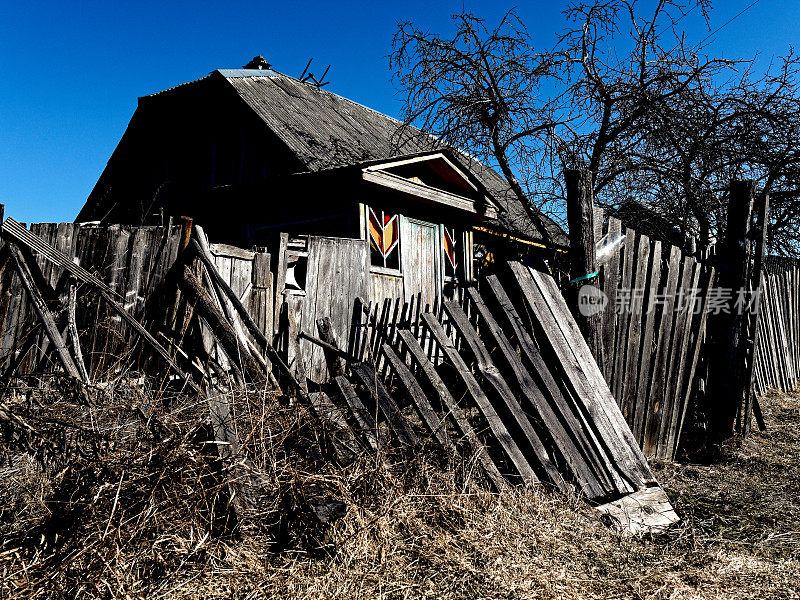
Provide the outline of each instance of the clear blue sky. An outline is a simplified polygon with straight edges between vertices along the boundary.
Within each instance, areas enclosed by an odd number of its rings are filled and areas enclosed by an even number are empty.
[[[119,1],[55,2],[3,0],[0,10],[0,202],[6,203],[6,214],[26,222],[73,220],[120,138],[141,96],[202,76],[217,68],[239,68],[256,54],[263,54],[279,71],[297,76],[312,56],[316,73],[330,63],[330,90],[396,117],[400,109],[392,87],[386,58],[398,20],[409,19],[432,31],[449,32],[449,15],[462,7],[462,1],[452,2],[275,2],[207,1],[187,2]],[[764,58],[785,53],[788,46],[800,40],[800,3],[795,0],[760,0],[752,9],[716,34],[715,51],[731,58],[761,53]],[[519,4],[520,12],[539,46],[548,46],[564,24],[561,13],[565,1]],[[753,0],[718,0],[712,16],[712,28],[722,25]],[[496,20],[505,10],[519,3],[463,1],[474,13]],[[689,26],[698,33],[702,31],[692,15]]]

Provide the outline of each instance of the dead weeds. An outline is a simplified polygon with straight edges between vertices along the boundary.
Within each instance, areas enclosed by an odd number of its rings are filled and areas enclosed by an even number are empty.
[[[6,598],[443,598],[800,598],[800,501],[799,497],[800,403],[794,396],[771,396],[763,401],[770,432],[730,442],[725,460],[712,465],[657,464],[656,472],[684,521],[665,535],[640,539],[622,536],[603,526],[593,511],[576,498],[567,498],[539,489],[518,489],[495,495],[417,455],[387,471],[382,467],[387,458],[365,454],[344,468],[325,450],[329,445],[301,408],[282,404],[270,392],[252,390],[236,400],[241,439],[251,459],[250,476],[262,491],[253,513],[239,519],[230,509],[231,472],[215,462],[196,423],[203,421],[202,409],[179,394],[127,391],[107,396],[102,416],[72,405],[48,410],[59,401],[30,394],[14,412],[40,435],[7,425],[3,434],[5,458],[0,469],[0,593]],[[308,510],[309,495],[327,497],[347,506],[346,516],[326,526],[317,525]],[[56,421],[68,420],[86,429],[70,432]],[[97,422],[114,423],[98,430]],[[66,452],[70,460],[56,460]]]

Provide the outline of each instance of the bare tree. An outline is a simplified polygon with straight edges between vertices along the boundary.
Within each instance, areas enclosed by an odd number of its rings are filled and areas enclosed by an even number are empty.
[[[448,39],[419,29],[411,22],[401,23],[394,38],[394,49],[390,57],[395,82],[404,95],[403,119],[438,137],[444,144],[465,150],[481,160],[499,168],[513,192],[523,203],[540,234],[548,240],[549,233],[518,175],[531,171],[530,161],[538,161],[544,147],[552,141],[555,124],[555,103],[540,98],[540,84],[554,73],[560,57],[550,52],[537,53],[527,32],[515,11],[510,10],[495,28],[488,29],[484,21],[467,12],[453,16],[456,32]]]
[[[403,22],[398,29],[391,58],[395,82],[404,94],[404,119],[439,137],[444,143],[462,148],[498,167],[535,219],[540,209],[563,218],[563,169],[584,167],[592,172],[597,203],[613,210],[636,203],[659,219],[665,238],[696,236],[706,245],[724,231],[728,190],[731,179],[745,177],[758,180],[761,192],[772,194],[770,250],[790,254],[800,251],[800,91],[797,74],[800,61],[791,53],[757,76],[754,60],[728,60],[709,56],[704,42],[690,43],[680,25],[690,14],[708,24],[709,0],[658,0],[647,13],[636,0],[599,0],[570,3],[564,13],[567,27],[551,48],[537,51],[516,12],[510,10],[494,29],[467,11],[454,17],[456,34],[446,39]]]

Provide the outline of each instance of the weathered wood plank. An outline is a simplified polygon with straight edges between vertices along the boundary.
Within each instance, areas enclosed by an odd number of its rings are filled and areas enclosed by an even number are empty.
[[[603,318],[604,374],[607,381],[612,381],[613,373],[615,351],[616,313],[616,301],[618,290],[620,259],[621,252],[617,251],[602,268],[603,280],[603,290],[609,302]],[[621,234],[621,220],[609,216],[608,225],[608,235]],[[632,240],[626,240],[625,244],[632,243]]]
[[[537,483],[539,479],[534,470],[508,431],[506,426],[483,391],[440,324],[431,313],[424,313],[421,318],[425,326],[441,349],[448,362],[452,365],[464,386],[468,395],[484,416],[494,436],[520,476],[526,483]]]
[[[652,247],[651,258],[648,270],[648,283],[646,306],[646,313],[642,330],[642,343],[640,352],[635,401],[631,409],[631,414],[628,421],[631,425],[634,437],[641,446],[647,419],[647,414],[650,404],[649,396],[651,367],[653,362],[655,337],[656,301],[660,286],[662,263],[661,241],[655,241]]]
[[[715,270],[713,267],[707,270],[705,283],[703,287],[704,293],[699,321],[690,354],[690,360],[687,371],[686,381],[682,395],[681,405],[678,422],[674,428],[674,437],[669,441],[672,457],[676,455],[680,441],[683,426],[693,390],[693,383],[700,354],[705,338],[711,291],[714,284]]]
[[[580,404],[557,382],[556,377],[561,378],[561,374],[554,372],[546,363],[538,347],[527,330],[520,316],[500,283],[496,275],[491,275],[486,279],[488,288],[499,307],[499,314],[505,318],[504,322],[513,333],[522,358],[529,373],[540,381],[540,389],[546,390],[551,405],[564,422],[580,448],[585,459],[592,467],[595,474],[604,485],[624,493],[634,490],[617,472],[591,421],[591,417]]]
[[[540,435],[547,436],[549,444],[559,453],[561,463],[568,467],[572,480],[576,482],[580,490],[590,498],[597,498],[616,491],[614,487],[605,485],[599,481],[592,465],[588,464],[583,451],[567,429],[560,415],[557,415],[552,406],[533,379],[483,300],[475,289],[471,288],[467,290],[469,300],[480,318],[479,328],[496,348],[499,356],[504,362],[506,371],[513,379],[512,383],[519,391],[523,410],[535,421],[541,421]],[[572,420],[572,426],[578,425]]]
[[[394,400],[386,390],[372,365],[363,362],[350,365],[351,372],[365,388],[378,407],[379,411],[390,426],[391,430],[401,443],[412,448],[418,445],[419,440]]]
[[[644,298],[642,293],[646,284],[646,276],[650,260],[650,242],[648,236],[642,235],[638,237],[635,255],[635,263],[632,281],[630,304],[627,308],[629,314],[627,320],[627,340],[626,347],[622,350],[625,355],[623,372],[620,373],[621,381],[618,403],[628,423],[632,423],[632,415],[636,399],[637,378],[639,369],[639,359],[641,355],[641,331],[642,321],[646,319],[643,309]]]
[[[392,371],[397,378],[401,386],[420,416],[422,422],[438,442],[445,448],[457,454],[456,448],[451,441],[445,424],[446,420],[439,417],[422,389],[405,363],[386,342],[381,348]]]
[[[649,533],[654,534],[661,533],[680,520],[672,507],[666,494],[661,488],[656,486],[643,489],[612,502],[596,507],[599,512],[607,516],[621,529],[631,533],[642,534]]]
[[[637,488],[655,481],[647,463],[631,433],[599,369],[575,324],[552,278],[527,268],[518,263],[509,263],[522,291],[526,306],[541,324],[547,335],[542,337],[542,343],[547,344],[556,355],[575,396],[590,416],[599,434],[599,438],[611,455],[614,467]]]
[[[617,313],[616,322],[615,348],[616,352],[613,378],[610,387],[615,398],[621,398],[622,387],[626,374],[625,368],[626,352],[628,345],[629,322],[632,316],[629,311],[623,310]],[[626,240],[622,269],[621,289],[629,293],[634,272],[636,268],[635,262],[636,258],[636,232],[628,227],[625,234]]]
[[[463,343],[462,355],[468,353],[475,362],[477,370],[484,382],[484,388],[490,388],[498,401],[493,405],[504,421],[508,431],[516,433],[515,440],[518,446],[528,457],[528,463],[536,462],[544,478],[561,490],[567,491],[568,487],[563,477],[533,426],[528,416],[523,410],[513,392],[492,360],[487,349],[474,330],[462,309],[455,301],[444,301],[444,309]]]
[[[657,438],[660,429],[664,410],[666,383],[666,372],[673,331],[675,294],[679,281],[681,252],[677,246],[673,246],[670,253],[670,257],[667,269],[667,283],[664,290],[663,303],[658,331],[658,339],[656,353],[654,360],[650,384],[648,414],[642,447],[646,456],[654,455],[657,445]]]
[[[378,427],[374,417],[362,403],[355,390],[347,379],[343,376],[337,376],[335,381],[339,389],[359,428],[359,432],[364,438],[367,444],[373,451],[376,451],[387,446],[382,432]]]
[[[506,487],[505,481],[472,427],[462,409],[455,400],[450,391],[428,359],[422,347],[410,330],[399,330],[398,335],[403,346],[416,364],[420,373],[426,380],[428,385],[436,396],[446,415],[450,416],[469,447],[470,451],[495,489],[502,489]]]

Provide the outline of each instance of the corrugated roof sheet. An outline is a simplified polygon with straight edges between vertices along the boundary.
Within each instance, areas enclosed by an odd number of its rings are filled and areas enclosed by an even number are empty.
[[[249,70],[219,70],[239,95],[296,155],[309,171],[314,172],[430,150],[440,146],[435,138],[413,127],[402,127],[402,122],[333,93],[302,82],[294,78],[273,71]],[[541,238],[520,202],[504,178],[492,169],[461,152],[457,152],[465,166],[480,179],[504,209],[495,225],[509,231],[535,240]],[[546,218],[547,226],[558,243],[566,244],[566,236],[558,225]]]
[[[269,69],[221,69],[217,71],[227,78],[254,77],[267,77],[281,75],[279,72]]]

